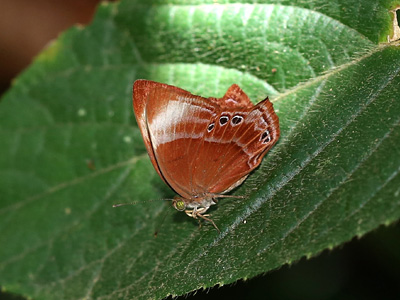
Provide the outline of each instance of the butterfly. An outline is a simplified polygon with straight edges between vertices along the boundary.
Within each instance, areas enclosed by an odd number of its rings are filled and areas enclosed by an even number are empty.
[[[249,98],[238,85],[232,84],[222,98],[206,98],[192,94],[186,90],[170,85],[147,80],[136,80],[133,86],[133,105],[135,116],[143,138],[148,154],[155,169],[164,182],[170,186],[178,195],[172,201],[173,206],[180,211],[184,211],[190,217],[203,219],[210,222],[219,231],[213,220],[206,213],[210,206],[216,204],[219,198],[227,197],[242,198],[239,196],[224,195],[241,184],[249,174],[253,170],[260,164],[264,156],[278,140],[280,135],[279,120],[268,97],[256,105],[252,104]]]

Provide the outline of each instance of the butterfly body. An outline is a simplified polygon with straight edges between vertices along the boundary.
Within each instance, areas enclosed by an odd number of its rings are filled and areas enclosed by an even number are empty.
[[[263,157],[279,138],[279,121],[268,98],[256,105],[252,104],[246,94],[235,84],[231,86],[222,98],[206,98],[194,95],[182,89],[169,85],[146,80],[138,80],[134,83],[133,92],[133,103],[135,115],[149,155],[154,167],[162,179],[180,196],[175,198],[173,204],[176,209],[185,211],[190,217],[206,219],[214,224],[205,214],[209,207],[217,203],[217,198],[226,197],[239,197],[224,195],[244,181],[250,172],[260,164]]]

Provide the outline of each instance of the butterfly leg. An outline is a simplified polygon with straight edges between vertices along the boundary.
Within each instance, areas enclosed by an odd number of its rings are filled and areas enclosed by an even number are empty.
[[[209,222],[214,226],[216,230],[220,233],[220,231],[218,227],[216,225],[214,221],[207,217],[210,215],[206,214],[204,215],[208,208],[201,208],[199,209],[195,208],[192,210],[186,210],[185,213],[189,216],[195,219],[196,219],[200,218]],[[201,224],[199,219],[199,227],[201,227]]]
[[[198,215],[197,213],[197,216],[211,223],[219,233],[220,233],[220,232],[219,228],[218,228],[213,220],[207,217],[208,216],[210,215],[203,215],[199,213]]]

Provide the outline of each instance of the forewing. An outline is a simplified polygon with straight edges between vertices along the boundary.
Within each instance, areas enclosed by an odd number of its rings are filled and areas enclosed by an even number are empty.
[[[149,92],[145,111],[146,117],[147,131],[157,165],[163,179],[181,196],[189,199],[196,195],[206,192],[197,186],[193,185],[192,176],[193,171],[190,167],[194,158],[194,153],[201,152],[200,147],[208,126],[209,120],[214,118],[217,105],[202,97],[193,95],[188,92],[162,88],[156,88]]]
[[[148,154],[155,169],[161,178],[165,181],[165,179],[162,175],[156,160],[153,148],[151,143],[147,125],[146,108],[149,97],[150,94],[157,90],[166,90],[173,91],[177,93],[187,93],[186,91],[177,87],[169,85],[148,80],[135,80],[133,87],[133,106],[136,119],[138,125],[142,135]]]

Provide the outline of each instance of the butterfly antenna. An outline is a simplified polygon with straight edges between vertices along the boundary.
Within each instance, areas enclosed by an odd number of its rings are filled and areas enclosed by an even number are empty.
[[[138,201],[127,203],[123,203],[113,204],[113,208],[122,206],[131,205],[135,205],[141,203],[145,203],[157,201],[171,201],[174,199],[170,199],[166,198],[166,199],[149,200],[142,201]]]
[[[123,203],[115,204],[112,206],[113,208],[123,206],[130,205],[134,205],[140,203],[138,202],[133,202],[129,203]]]

